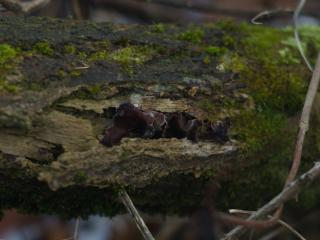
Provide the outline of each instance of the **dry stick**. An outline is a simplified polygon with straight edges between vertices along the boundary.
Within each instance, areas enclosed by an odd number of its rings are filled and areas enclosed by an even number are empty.
[[[80,217],[77,217],[75,224],[75,228],[73,236],[73,240],[77,240],[78,239],[78,235],[80,222]]]
[[[79,229],[80,223],[80,217],[77,217],[75,221],[75,226],[73,236],[68,238],[62,239],[65,240],[77,240],[78,238]]]
[[[262,22],[258,22],[257,20],[264,17],[269,17],[276,14],[283,13],[290,13],[295,12],[291,9],[276,9],[274,10],[266,10],[257,14],[254,18],[251,19],[251,23],[254,24],[259,25],[263,24]]]
[[[306,240],[301,234],[287,223],[280,219],[279,218],[278,223],[291,232],[298,237],[298,238],[302,240]],[[231,209],[228,211],[232,214],[241,214],[250,215],[254,213],[254,211],[248,211],[236,209]],[[268,217],[271,218],[273,217],[269,215]]]
[[[263,23],[262,22],[258,22],[258,19],[261,19],[262,17],[269,16],[281,13],[289,13],[293,12],[294,13],[293,18],[293,23],[294,35],[297,46],[298,49],[300,54],[308,69],[312,72],[313,70],[311,65],[304,53],[301,42],[298,30],[298,24],[299,16],[306,2],[306,0],[300,0],[299,4],[297,6],[294,11],[289,9],[282,9],[268,10],[261,12],[251,19],[251,23],[258,25]]]
[[[127,210],[132,216],[133,217],[138,228],[143,236],[144,239],[147,240],[155,240],[151,233],[144,222],[144,221],[138,212],[131,200],[129,196],[125,190],[120,190],[118,194],[119,194],[119,197],[125,206]]]
[[[304,53],[301,43],[300,37],[298,31],[298,19],[301,12],[306,2],[306,0],[300,0],[300,1],[297,7],[294,12],[293,20],[294,30],[294,35],[297,45],[299,51],[301,56],[303,59],[308,68],[312,73],[313,69],[310,63]]]
[[[319,52],[317,59],[316,65],[309,86],[306,98],[300,120],[298,137],[295,150],[292,167],[291,167],[290,171],[286,180],[285,187],[293,181],[296,175],[300,165],[303,145],[305,135],[309,127],[309,123],[310,115],[314,99],[316,95],[320,79],[320,54]],[[261,227],[270,226],[274,225],[277,221],[281,215],[284,206],[280,203],[279,207],[274,215],[270,220],[266,221],[258,221],[256,222],[262,224]],[[229,232],[226,236],[231,237],[241,236],[245,231],[244,227],[240,226]],[[249,223],[250,220],[257,219],[257,216],[265,216],[256,214],[263,208],[260,208],[257,212],[252,215],[247,219]],[[275,209],[269,210],[271,211]]]
[[[280,193],[269,202],[262,207],[251,215],[247,220],[254,220],[263,217],[267,216],[269,212],[272,212],[284,203],[293,198],[305,187],[311,183],[316,179],[320,177],[320,162],[316,162],[314,167],[307,172],[302,175],[296,180],[292,182]],[[243,234],[245,229],[242,227],[237,227],[226,235],[223,240],[235,239]]]

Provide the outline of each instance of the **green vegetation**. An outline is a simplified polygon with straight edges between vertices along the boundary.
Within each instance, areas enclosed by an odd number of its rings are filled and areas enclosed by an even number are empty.
[[[35,45],[33,49],[36,53],[39,53],[43,55],[49,56],[53,56],[54,52],[54,50],[53,50],[51,45],[49,44],[51,43],[44,41],[46,42],[39,42],[36,44]]]
[[[113,61],[119,63],[124,71],[129,75],[133,74],[133,66],[136,65],[140,65],[151,59],[158,52],[157,48],[149,46],[139,47],[141,46],[127,46],[113,51],[104,48],[100,50],[95,52],[88,58],[89,62],[92,62],[100,60],[109,61]]]
[[[223,47],[213,46],[209,46],[205,48],[205,52],[211,55],[216,56],[220,56],[226,52],[227,50],[227,49]]]
[[[177,38],[181,40],[183,40],[191,42],[196,44],[200,44],[202,41],[205,34],[202,28],[195,26],[190,26],[188,30],[184,32],[179,34]]]
[[[18,54],[16,49],[7,44],[0,44],[0,92],[5,91],[3,92],[16,93],[18,92],[18,88],[15,84],[11,83],[8,82],[5,78],[5,76],[13,71],[15,66],[16,66],[15,61],[15,59],[17,55]]]
[[[235,103],[228,104],[229,112],[240,109],[240,114],[232,116],[231,136],[244,144],[243,150],[243,158],[247,165],[245,169],[236,173],[231,180],[222,183],[224,191],[219,200],[219,204],[224,207],[243,207],[248,208],[257,207],[258,204],[266,201],[280,191],[288,171],[292,156],[293,148],[295,142],[297,126],[289,120],[302,109],[305,95],[310,74],[300,57],[291,31],[285,31],[264,27],[264,28],[242,24],[234,28],[228,24],[226,29],[232,29],[224,32],[224,38],[228,39],[228,43],[233,45],[233,50],[225,53],[220,59],[220,64],[226,72],[232,71],[240,76],[238,81],[245,84],[246,88],[239,91],[247,94],[253,98],[254,106],[250,108],[240,107]],[[304,40],[303,47],[309,58],[314,59],[312,49],[320,43],[320,39],[308,37],[301,33]],[[302,198],[311,205],[316,204],[315,195],[319,196],[319,192],[310,191],[304,194]],[[308,150],[316,154],[312,156],[305,156],[303,161],[302,168],[309,165],[319,153],[319,149]],[[255,192],[256,197],[252,196],[252,192]],[[248,203],[247,199],[251,199]]]
[[[17,93],[19,89],[16,85],[8,83],[8,82],[2,79],[0,79],[0,94],[2,90],[3,91],[13,93]]]
[[[75,54],[77,49],[76,48],[74,45],[68,44],[70,45],[67,45],[64,47],[65,53],[70,54]]]
[[[157,23],[159,24],[154,24],[153,27],[153,31],[157,33],[164,33],[165,31],[165,25],[161,23]]]
[[[90,56],[89,61],[107,60],[109,59],[109,56],[110,54],[108,50],[100,50],[94,53]]]
[[[4,64],[9,60],[15,57],[17,53],[16,50],[9,45],[7,44],[0,44],[0,64]]]
[[[125,66],[128,66],[134,64],[141,64],[151,59],[154,53],[154,49],[147,47],[136,47],[130,46],[132,47],[126,47],[118,50],[112,53],[110,56],[111,59]]]

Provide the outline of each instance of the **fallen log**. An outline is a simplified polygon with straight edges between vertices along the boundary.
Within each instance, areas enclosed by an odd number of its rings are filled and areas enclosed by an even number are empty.
[[[291,30],[281,30],[224,22],[194,26],[182,26],[155,24],[150,26],[126,25],[40,18],[0,18],[0,193],[1,209],[14,208],[33,213],[53,213],[69,217],[96,213],[113,215],[122,209],[117,197],[118,188],[126,188],[139,208],[147,212],[190,214],[200,204],[205,184],[211,179],[222,187],[216,200],[219,207],[254,208],[281,190],[290,162],[297,126],[297,117],[302,107],[310,74],[300,58],[293,39]],[[319,119],[315,108],[304,161],[306,166],[310,166],[319,152],[317,126]],[[314,38],[317,28],[304,28],[302,33],[310,59],[315,57],[314,49],[320,45],[320,40]],[[110,127],[128,125],[116,144],[103,144],[106,134],[114,134]],[[121,112],[122,107],[129,103],[141,118],[132,117],[131,112]],[[163,115],[164,123],[157,127],[152,114]],[[315,190],[311,195],[318,194]]]

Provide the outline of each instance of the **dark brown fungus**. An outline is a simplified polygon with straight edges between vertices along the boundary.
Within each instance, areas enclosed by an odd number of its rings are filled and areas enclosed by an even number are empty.
[[[225,119],[218,121],[214,123],[208,121],[207,120],[205,125],[206,127],[206,135],[208,135],[204,138],[211,139],[220,143],[222,143],[228,141],[229,141],[228,133],[228,129],[231,127],[230,118],[225,118]]]
[[[186,113],[176,112],[178,113],[164,113],[156,111],[145,111],[140,109],[129,103],[122,103],[116,110],[113,117],[113,124],[105,129],[104,136],[100,142],[107,146],[112,146],[119,143],[123,137],[161,138],[186,138],[192,141],[198,141],[198,139],[214,140],[220,143],[230,140],[228,139],[227,132],[230,125],[230,120],[226,118],[222,121],[215,123],[207,121],[201,121]]]
[[[132,132],[136,133],[139,136],[147,138],[153,138],[159,131],[161,132],[166,122],[165,115],[159,112],[151,111],[146,112],[139,109],[130,103],[122,103],[117,109],[115,114],[113,118],[113,124],[105,130],[105,134],[101,142],[107,146],[111,146],[119,143],[122,138],[128,136]]]
[[[198,139],[198,128],[202,125],[201,121],[200,121],[196,119],[192,119],[191,117],[184,113],[173,113],[172,115],[168,117],[168,125],[166,129],[165,130],[165,137],[175,137],[180,139],[182,138],[186,138],[193,141],[197,141]]]

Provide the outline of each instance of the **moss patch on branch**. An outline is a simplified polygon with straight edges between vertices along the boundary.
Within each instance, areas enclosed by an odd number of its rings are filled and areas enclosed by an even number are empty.
[[[0,44],[0,95],[1,93],[2,92],[15,93],[18,91],[18,87],[14,84],[7,81],[6,76],[12,73],[13,72],[16,65],[16,59],[15,59],[17,55],[18,54],[16,49],[8,44]]]

